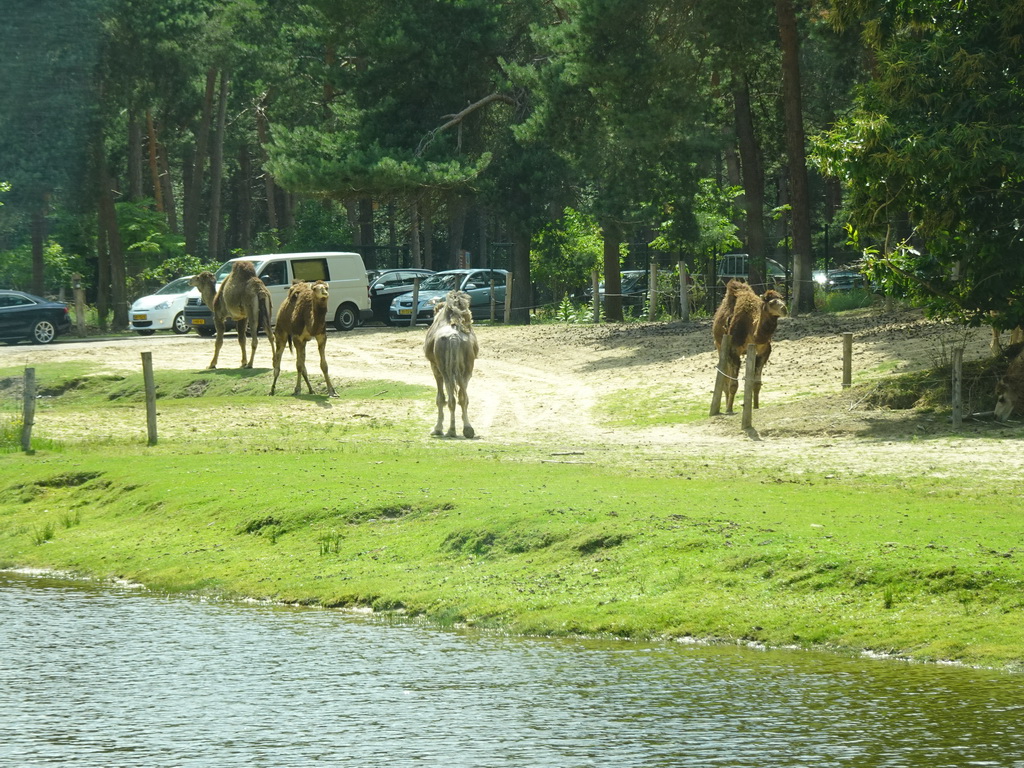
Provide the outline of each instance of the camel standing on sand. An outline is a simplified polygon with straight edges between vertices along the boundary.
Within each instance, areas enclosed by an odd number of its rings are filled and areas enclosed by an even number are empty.
[[[216,328],[215,352],[208,368],[215,369],[222,344],[226,321],[229,316],[235,321],[242,354],[241,368],[252,368],[258,341],[258,331],[261,324],[266,329],[272,354],[274,350],[274,341],[271,331],[271,310],[272,304],[270,294],[263,282],[257,276],[252,261],[233,262],[232,270],[215,294],[216,279],[214,275],[207,270],[190,279],[189,284],[199,289],[204,302],[212,311]],[[251,353],[247,361],[246,350],[246,330],[251,320],[252,328]]]
[[[325,354],[326,334],[326,316],[329,288],[326,282],[319,280],[314,282],[299,281],[293,284],[279,309],[274,329],[275,345],[273,361],[274,375],[270,394],[274,396],[285,345],[295,350],[297,375],[294,395],[300,394],[303,379],[310,394],[313,394],[306,367],[305,359],[306,341],[316,338],[320,359],[320,366],[330,397],[338,397],[329,376]]]
[[[1015,409],[1020,409],[1024,404],[1024,350],[1014,358],[1005,374],[999,380],[996,387],[996,402],[994,414],[997,421],[1004,422],[1011,416]]]
[[[749,285],[737,280],[730,280],[726,287],[726,293],[714,316],[712,328],[716,349],[721,349],[723,339],[727,334],[731,340],[731,349],[724,373],[728,377],[726,413],[732,413],[735,395],[738,388],[740,365],[740,355],[745,353],[748,344],[755,343],[755,380],[753,392],[753,407],[758,409],[762,371],[771,354],[771,339],[777,327],[779,317],[787,317],[788,311],[784,299],[777,291],[769,289],[759,298]]]
[[[476,434],[467,417],[468,401],[467,388],[479,350],[477,338],[473,329],[469,294],[459,291],[449,291],[443,299],[437,300],[433,322],[427,332],[424,344],[425,355],[430,362],[437,386],[436,402],[438,410],[438,418],[432,434],[440,436],[444,433],[444,410],[446,401],[450,412],[450,424],[447,437],[456,437],[455,410],[456,398],[461,409],[464,437],[471,438]]]

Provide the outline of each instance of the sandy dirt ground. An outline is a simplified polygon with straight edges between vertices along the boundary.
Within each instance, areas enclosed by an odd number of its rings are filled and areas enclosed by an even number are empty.
[[[863,386],[842,390],[842,333],[854,333],[853,384],[872,384],[895,372],[929,369],[949,360],[954,348],[963,347],[965,361],[989,357],[990,332],[930,321],[910,310],[785,318],[780,323],[752,430],[741,430],[739,414],[638,428],[610,426],[604,405],[611,399],[637,413],[706,410],[710,405],[717,360],[708,319],[667,324],[476,326],[481,352],[470,388],[470,416],[482,445],[530,444],[559,461],[582,461],[616,452],[640,461],[670,462],[681,455],[709,463],[747,461],[796,473],[875,472],[935,475],[1019,475],[1024,463],[1021,423],[997,424],[990,417],[968,418],[955,434],[945,415],[868,407]],[[32,366],[46,362],[83,360],[110,371],[139,371],[141,351],[151,351],[155,368],[203,371],[213,353],[213,339],[159,334],[111,341],[63,341],[45,348],[23,344],[0,347],[0,367]],[[368,325],[347,333],[330,331],[327,345],[329,366],[337,387],[359,380],[393,380],[433,387],[433,377],[421,351],[425,326],[413,329]],[[286,352],[278,395],[267,402],[267,411],[298,420],[325,418],[322,398],[293,398],[294,359]],[[993,381],[980,381],[965,391],[968,412],[991,408]],[[330,419],[366,417],[369,405],[331,401]],[[228,336],[221,353],[220,368],[233,368],[240,361],[236,336]],[[434,420],[433,400],[413,404],[411,415],[423,418],[425,440]],[[270,347],[261,338],[256,368],[270,369]],[[314,385],[322,386],[314,353],[309,366]],[[254,427],[262,416],[253,413]]]

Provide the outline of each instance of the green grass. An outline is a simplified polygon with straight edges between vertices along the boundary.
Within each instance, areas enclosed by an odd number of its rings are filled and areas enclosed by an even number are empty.
[[[1021,478],[935,478],[841,474],[791,475],[773,465],[733,467],[725,460],[696,455],[669,456],[594,449],[579,463],[554,463],[544,447],[427,438],[423,422],[365,418],[315,429],[285,418],[237,428],[238,439],[226,450],[223,436],[201,430],[148,448],[142,440],[66,441],[61,451],[0,455],[0,567],[27,566],[138,581],[158,590],[334,606],[365,606],[419,616],[444,626],[462,624],[530,634],[608,634],[635,638],[693,637],[894,653],[918,659],[952,659],[1000,667],[1024,663],[1024,497]],[[212,376],[205,372],[162,381],[161,413],[188,407],[190,417],[229,408],[280,407],[265,394],[266,377]],[[49,399],[48,408],[101,418],[112,410],[136,407],[131,380],[88,377],[93,380]],[[430,409],[431,392],[385,381],[344,388],[356,408],[382,397]],[[181,396],[201,375],[254,394]],[[277,398],[319,413],[327,398]]]

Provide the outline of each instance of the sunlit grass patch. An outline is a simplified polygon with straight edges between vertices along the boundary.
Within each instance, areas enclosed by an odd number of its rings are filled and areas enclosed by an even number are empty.
[[[610,426],[643,428],[644,427],[691,423],[707,418],[710,398],[705,402],[685,399],[678,395],[652,392],[651,390],[630,389],[616,392],[602,397],[595,410],[596,415]]]

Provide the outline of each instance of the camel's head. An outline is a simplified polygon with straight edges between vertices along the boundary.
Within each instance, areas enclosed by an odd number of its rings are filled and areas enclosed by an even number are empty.
[[[770,315],[777,317],[784,317],[788,316],[788,309],[784,300],[781,294],[774,290],[766,290],[762,297],[765,304],[765,308]]]
[[[994,412],[996,420],[1002,422],[1006,421],[1011,415],[1014,409],[1016,403],[1016,399],[1012,390],[1004,378],[997,383],[996,390],[996,402]]]
[[[329,296],[329,287],[327,283],[322,280],[316,280],[310,287],[310,289],[316,299],[323,302],[326,302]]]
[[[196,275],[189,279],[188,284],[193,287],[199,288],[202,293],[207,288],[211,289],[215,287],[216,283],[216,279],[212,272],[205,271]]]

